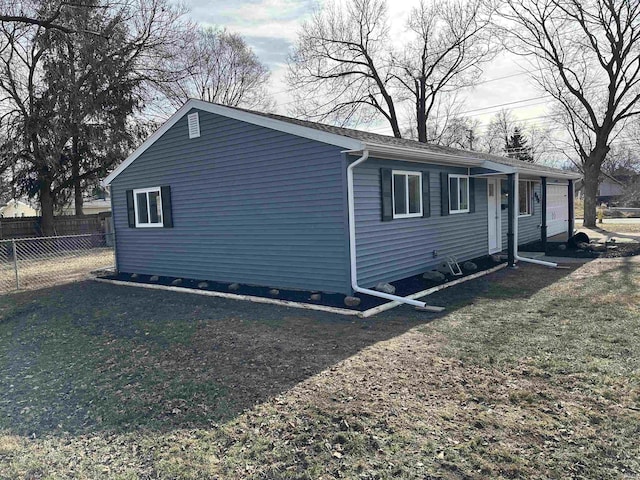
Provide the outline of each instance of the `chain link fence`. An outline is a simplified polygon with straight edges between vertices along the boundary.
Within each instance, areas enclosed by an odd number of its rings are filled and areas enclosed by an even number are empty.
[[[115,263],[113,234],[88,234],[65,236],[27,238],[8,240],[0,240],[0,294],[20,290],[28,290],[51,286],[83,279],[92,271],[113,268]]]

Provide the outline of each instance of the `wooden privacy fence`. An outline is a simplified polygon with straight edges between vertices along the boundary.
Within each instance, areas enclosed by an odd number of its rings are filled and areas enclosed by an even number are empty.
[[[54,222],[54,231],[56,236],[109,233],[113,230],[110,228],[111,216],[111,212],[106,212],[93,215],[73,216],[63,216],[55,217]],[[42,236],[41,221],[41,217],[22,217],[20,218],[0,218],[0,240],[35,237]]]

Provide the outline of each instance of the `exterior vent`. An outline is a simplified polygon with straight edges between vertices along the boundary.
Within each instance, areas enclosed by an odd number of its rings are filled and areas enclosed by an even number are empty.
[[[198,113],[193,113],[188,115],[188,120],[189,138],[191,139],[200,137],[200,132],[199,117]]]

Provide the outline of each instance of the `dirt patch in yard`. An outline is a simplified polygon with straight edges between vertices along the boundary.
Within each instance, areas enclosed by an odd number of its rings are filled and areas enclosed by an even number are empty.
[[[579,258],[613,258],[628,257],[640,255],[640,243],[632,242],[608,243],[608,247],[606,251],[601,252],[574,248],[567,248],[567,244],[563,242],[547,242],[546,255],[554,257]],[[541,241],[537,241],[519,247],[519,250],[525,252],[544,252]]]
[[[637,305],[640,265],[628,259],[596,261],[571,270],[552,270],[530,265],[505,270],[435,294],[430,301],[449,306],[447,312],[435,315],[401,307],[368,320],[228,300],[152,291],[85,282],[39,292],[37,296],[16,295],[0,300],[0,478],[246,478],[256,479],[347,478],[379,479],[408,478],[468,479],[501,478],[633,478],[640,475],[640,374],[640,329]]]
[[[21,290],[32,290],[86,279],[91,271],[101,269],[113,267],[114,263],[114,254],[111,248],[97,248],[86,252],[74,252],[51,257],[43,256],[18,260],[19,286]],[[4,259],[0,264],[0,294],[16,291],[15,266],[12,259]]]

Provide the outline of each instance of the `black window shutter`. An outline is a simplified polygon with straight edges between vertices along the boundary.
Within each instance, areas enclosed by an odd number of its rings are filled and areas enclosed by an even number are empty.
[[[469,176],[469,213],[474,213],[475,211],[475,178]]]
[[[381,185],[381,203],[382,221],[391,221],[393,218],[393,209],[392,186],[392,170],[383,168],[380,169]]]
[[[128,222],[128,226],[131,228],[135,228],[135,207],[134,203],[133,190],[127,190],[126,193],[127,204]]]
[[[430,181],[429,172],[422,172],[422,197],[423,217],[430,217],[431,212],[430,211]]]
[[[173,228],[172,211],[171,194],[171,190],[169,186],[162,186],[161,189],[162,215],[164,228]]]
[[[449,214],[449,179],[447,173],[440,173],[441,193],[441,215],[445,216]]]

